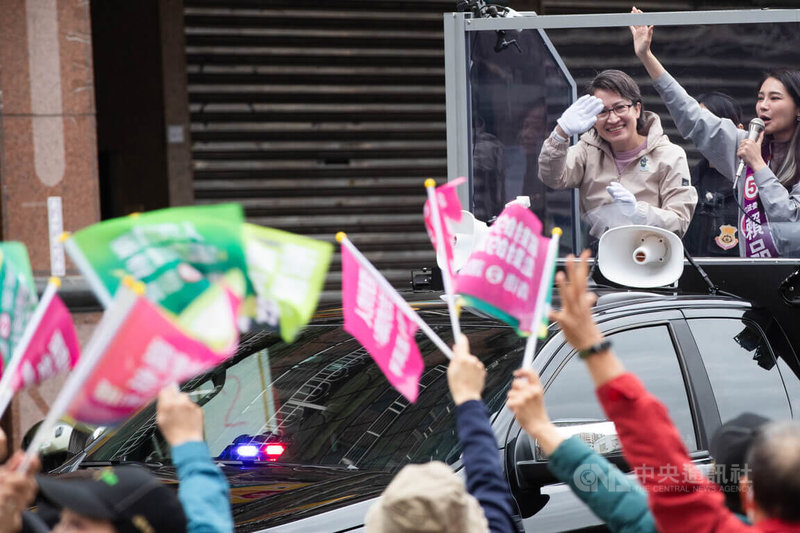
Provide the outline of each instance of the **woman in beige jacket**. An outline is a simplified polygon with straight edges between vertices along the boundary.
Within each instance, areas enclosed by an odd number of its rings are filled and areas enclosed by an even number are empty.
[[[646,224],[663,228],[682,236],[687,230],[696,205],[697,193],[690,183],[689,170],[684,149],[670,142],[663,131],[657,114],[644,111],[639,86],[626,74],[617,70],[606,70],[597,75],[589,85],[587,93],[564,112],[551,136],[545,141],[539,156],[539,177],[547,185],[555,189],[580,188],[581,210],[593,236],[598,237],[609,228],[629,224]],[[578,143],[569,148],[567,138],[584,132]]]

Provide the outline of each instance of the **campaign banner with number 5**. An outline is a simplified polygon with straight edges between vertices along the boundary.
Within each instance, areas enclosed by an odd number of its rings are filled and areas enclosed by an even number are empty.
[[[419,390],[419,380],[424,368],[424,363],[415,340],[418,327],[399,306],[399,296],[395,297],[387,291],[394,290],[385,284],[360,262],[344,244],[341,249],[342,261],[342,290],[344,321],[344,329],[355,337],[370,354],[393,387],[412,403],[416,401]]]

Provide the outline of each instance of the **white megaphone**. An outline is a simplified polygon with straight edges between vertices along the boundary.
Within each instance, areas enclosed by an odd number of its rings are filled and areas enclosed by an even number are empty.
[[[672,232],[651,226],[631,225],[613,228],[605,232],[600,238],[598,252],[598,262],[600,271],[608,280],[621,285],[638,288],[649,288],[670,285],[679,279],[683,271],[683,246],[680,238]]]
[[[460,270],[464,265],[474,249],[481,245],[485,240],[489,230],[486,223],[478,220],[468,211],[462,210],[462,216],[459,222],[454,223],[452,227],[455,241],[453,246],[454,262],[453,267],[455,271]],[[442,264],[438,263],[440,268],[444,268]]]

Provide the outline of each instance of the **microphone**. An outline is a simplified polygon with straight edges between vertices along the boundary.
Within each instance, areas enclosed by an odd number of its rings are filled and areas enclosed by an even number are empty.
[[[755,141],[765,128],[765,124],[763,120],[759,118],[753,118],[748,125],[748,130],[747,139]],[[745,163],[741,158],[739,164],[733,184],[733,189],[736,190],[738,182],[745,168]]]

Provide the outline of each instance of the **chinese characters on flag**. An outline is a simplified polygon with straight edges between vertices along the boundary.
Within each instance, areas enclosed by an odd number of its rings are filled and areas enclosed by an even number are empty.
[[[53,293],[49,302],[43,301],[40,305],[46,305],[43,316],[26,347],[11,383],[12,388],[15,392],[32,385],[38,384],[72,368],[78,360],[80,353],[80,347],[76,330],[71,316],[66,306],[57,294]]]
[[[190,337],[153,303],[138,295],[131,306],[126,309],[110,309],[107,313],[121,312],[123,322],[112,334],[99,359],[71,403],[68,412],[74,419],[93,425],[110,425],[125,419],[154,398],[163,387],[171,383],[178,383],[212,368],[232,355],[238,343],[233,343],[229,349],[216,353],[204,343]],[[230,303],[233,308],[229,316],[233,326],[236,320],[234,310],[240,300],[230,297]]]
[[[415,402],[418,395],[419,379],[425,367],[414,337],[418,328],[416,324],[408,318],[388,293],[391,288],[383,286],[373,273],[363,266],[344,244],[341,249],[342,257],[342,290],[345,330],[354,336],[370,354],[395,389],[411,402]]]
[[[460,294],[467,304],[490,314],[508,323],[524,335],[528,335],[534,327],[533,323],[538,293],[547,258],[547,250],[550,239],[540,235],[542,224],[534,214],[523,206],[512,204],[505,209],[491,227],[487,238],[471,255],[456,277],[456,293]]]

